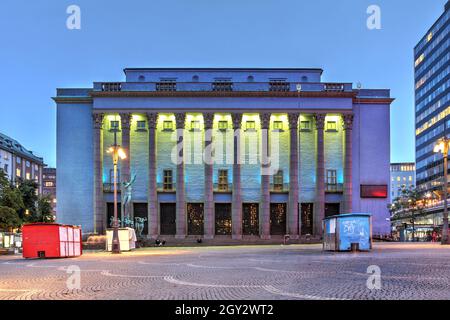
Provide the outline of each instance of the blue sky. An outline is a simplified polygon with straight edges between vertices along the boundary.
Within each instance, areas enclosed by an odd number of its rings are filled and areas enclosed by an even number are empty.
[[[102,0],[38,0],[3,0],[0,11],[1,73],[0,131],[18,140],[26,147],[41,155],[50,166],[56,166],[56,118],[55,105],[51,99],[57,87],[76,87],[91,86],[93,81],[119,81],[124,79],[123,67],[319,67],[324,69],[323,81],[361,82],[364,88],[390,88],[396,100],[392,106],[391,119],[391,161],[414,161],[414,107],[413,48],[431,25],[442,13],[446,0],[421,1],[399,0],[308,0],[229,0],[225,1],[207,0],[134,0],[124,1]],[[373,3],[381,7],[382,30],[370,30],[366,27],[367,7]],[[75,4],[81,7],[81,30],[66,29],[67,6]]]

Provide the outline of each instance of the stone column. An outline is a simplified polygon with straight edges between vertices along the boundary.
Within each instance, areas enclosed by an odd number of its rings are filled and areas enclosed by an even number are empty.
[[[314,236],[322,236],[322,222],[325,216],[325,178],[324,143],[324,134],[325,114],[315,114],[315,121],[317,132],[317,170],[316,179],[317,177],[316,186],[316,205],[314,217]]]
[[[93,137],[94,173],[94,204],[93,202],[94,210],[94,232],[99,234],[103,234],[109,223],[106,220],[106,216],[103,195],[103,123],[104,115],[101,113],[93,113]]]
[[[204,122],[205,138],[204,146],[205,150],[204,162],[205,160],[204,168],[205,172],[204,173],[205,178],[204,185],[204,235],[205,239],[212,239],[214,236],[214,204],[213,181],[213,165],[212,142],[212,132],[214,116],[214,113],[203,113]]]
[[[344,176],[344,209],[346,213],[352,213],[352,136],[353,118],[353,114],[345,114],[342,119],[343,121],[343,128],[345,132],[345,153]]]
[[[178,156],[176,180],[176,238],[180,239],[186,237],[187,231],[186,207],[185,198],[184,166],[184,156],[183,147],[186,113],[176,113],[175,116],[176,120],[177,134],[177,146]]]
[[[290,237],[296,239],[300,235],[299,228],[299,212],[298,208],[299,204],[299,167],[298,134],[298,129],[299,113],[288,113],[290,136],[290,155],[289,178],[289,203],[288,230]]]
[[[242,226],[243,220],[242,213],[241,178],[241,159],[240,161],[241,153],[240,146],[241,140],[242,113],[232,113],[232,119],[234,131],[234,148],[233,155],[234,153],[233,164],[233,174],[232,197],[232,239],[242,239]]]
[[[270,164],[268,164],[269,151],[270,121],[271,113],[260,113],[261,123],[262,140],[261,142],[262,146],[261,161],[261,204],[262,208],[261,217],[261,239],[270,239],[270,180],[272,176],[269,171]]]
[[[124,151],[126,155],[126,159],[120,160],[120,165],[121,171],[120,173],[121,177],[120,184],[130,181],[130,162],[131,158],[130,145],[130,130],[132,117],[132,113],[120,113],[121,125],[121,138],[122,136],[121,146]],[[121,204],[122,208],[121,215],[122,216],[121,220],[123,221],[125,217],[132,218],[131,212],[132,212],[132,201],[125,207],[123,202],[124,194],[124,189],[121,192]]]
[[[158,230],[159,223],[158,214],[157,187],[157,183],[156,178],[157,174],[156,157],[156,128],[157,124],[158,114],[153,112],[146,114],[148,122],[148,143],[149,151],[148,174],[148,182],[149,180],[148,189],[148,234],[152,239],[156,239],[159,233]]]

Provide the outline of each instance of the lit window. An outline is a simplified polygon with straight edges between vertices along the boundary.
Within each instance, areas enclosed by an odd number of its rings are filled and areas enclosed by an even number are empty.
[[[45,182],[45,187],[53,187],[54,186],[53,182]]]
[[[227,130],[228,128],[228,121],[227,121],[222,120],[218,122],[218,129],[221,130]]]
[[[194,121],[191,121],[191,131],[200,131],[200,121],[196,120],[192,120]]]
[[[327,170],[327,184],[330,185],[336,185],[337,183],[337,171],[335,170]]]
[[[110,122],[110,130],[119,130],[119,121],[115,120],[111,121]]]
[[[21,177],[21,171],[18,167],[16,170],[16,175],[17,177]]]
[[[228,191],[228,170],[219,170],[219,176],[218,187],[219,191]]]
[[[255,121],[246,121],[246,130],[255,130],[256,128],[256,126]]]
[[[274,121],[273,125],[273,129],[276,130],[283,130],[283,122],[281,121]]]
[[[301,121],[300,124],[300,130],[303,131],[309,131],[311,130],[311,126],[310,121]]]
[[[327,125],[326,130],[329,131],[337,131],[337,122],[335,121],[327,121]]]
[[[163,130],[166,131],[172,131],[173,129],[173,121],[164,121],[163,124]]]
[[[137,122],[137,130],[146,130],[146,122],[142,120],[138,121]]]
[[[419,58],[415,61],[415,67],[416,67],[421,63],[422,63],[425,57],[424,54],[421,54]]]
[[[26,180],[30,180],[31,178],[31,176],[29,172],[27,172],[26,175]]]
[[[409,176],[409,181],[412,181],[412,176]]]
[[[401,178],[399,177],[397,177],[397,181],[400,182],[401,180]]]
[[[427,36],[427,42],[431,41],[433,37],[433,33],[431,31]]]
[[[164,170],[163,172],[164,178],[163,189],[167,191],[172,190],[173,190],[173,177],[172,170]]]
[[[283,183],[284,185],[283,176],[283,172],[284,171],[280,170],[273,176],[273,180],[274,190],[278,191],[282,191],[283,189]]]

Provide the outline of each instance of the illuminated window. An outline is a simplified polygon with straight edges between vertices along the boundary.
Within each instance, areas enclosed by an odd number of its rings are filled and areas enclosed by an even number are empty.
[[[53,187],[54,185],[54,183],[52,182],[45,182],[44,186],[45,184],[45,187]]]
[[[276,130],[283,130],[283,122],[281,121],[274,121],[273,124],[273,129]]]
[[[16,175],[17,177],[21,177],[21,171],[18,167],[16,170]]]
[[[303,131],[310,131],[311,129],[311,125],[310,121],[301,121],[300,124],[300,130]]]
[[[173,121],[167,120],[163,122],[163,130],[166,131],[173,131]]]
[[[224,121],[222,120],[218,122],[218,129],[221,130],[227,130],[228,128],[228,121]]]
[[[327,170],[327,184],[330,185],[336,185],[337,183],[337,171],[335,170]]]
[[[192,120],[194,121],[191,121],[191,131],[200,131],[200,121],[196,120]]]
[[[401,180],[401,178],[399,177],[397,177],[397,181],[400,182]]]
[[[278,171],[273,177],[273,182],[274,190],[277,191],[282,191],[283,189],[283,183],[284,185],[283,176],[283,172],[282,170],[278,170]]]
[[[146,122],[142,120],[143,121],[139,120],[141,121],[137,121],[137,130],[146,130]]]
[[[163,172],[164,178],[163,189],[167,191],[173,190],[173,175],[172,170],[164,170]]]
[[[255,121],[246,121],[246,130],[255,130],[256,128],[256,126]]]
[[[218,187],[219,191],[228,191],[228,170],[219,170],[219,174]]]
[[[412,181],[412,176],[409,176],[409,181]]]
[[[327,121],[327,123],[326,130],[329,131],[337,131],[337,122],[335,121]]]
[[[27,171],[26,176],[26,180],[30,180],[31,178],[30,172],[29,174]]]
[[[427,42],[431,41],[433,37],[433,33],[431,31],[427,36]]]
[[[421,54],[419,58],[415,61],[415,67],[416,67],[421,63],[422,63],[425,57],[424,54]]]

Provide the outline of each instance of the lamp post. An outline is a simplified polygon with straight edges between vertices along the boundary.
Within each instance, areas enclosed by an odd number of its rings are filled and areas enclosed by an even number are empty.
[[[448,137],[444,136],[443,138],[439,140],[435,146],[433,151],[436,153],[441,152],[443,156],[444,162],[444,166],[443,197],[444,202],[443,221],[442,240],[442,244],[449,244],[448,237],[448,229],[449,225],[448,220],[448,203],[447,198],[448,176],[448,160],[449,144],[450,142]]]
[[[114,132],[114,144],[106,151],[112,155],[113,163],[113,177],[114,207],[114,214],[113,227],[112,250],[112,254],[120,254],[120,249],[118,217],[117,191],[117,170],[119,158],[120,160],[126,159],[126,155],[123,149],[118,145],[117,146],[117,141],[116,132]]]

